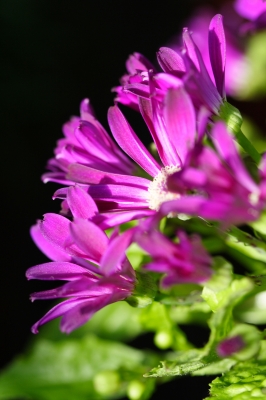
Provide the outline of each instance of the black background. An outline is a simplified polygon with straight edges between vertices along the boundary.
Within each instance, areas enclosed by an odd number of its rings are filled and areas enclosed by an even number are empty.
[[[118,83],[119,78],[125,71],[125,61],[129,54],[135,51],[141,52],[154,62],[156,50],[182,29],[185,20],[203,0],[167,0],[150,3],[146,1],[113,1],[23,0],[7,0],[1,2],[2,56],[0,75],[2,92],[1,105],[1,163],[2,184],[1,207],[2,222],[1,278],[1,362],[3,366],[16,354],[21,352],[30,335],[30,327],[50,307],[44,303],[31,304],[28,298],[30,292],[45,289],[42,282],[27,282],[25,278],[26,269],[46,260],[32,242],[29,235],[29,227],[46,212],[57,212],[60,204],[50,200],[56,186],[52,184],[45,185],[40,181],[47,159],[51,157],[56,140],[61,137],[61,126],[72,115],[78,115],[80,101],[85,97],[89,97],[100,121],[107,127],[106,114],[108,107],[112,105],[114,95],[109,90]],[[206,378],[194,378],[191,382],[186,378],[161,388],[153,400],[167,393],[168,399],[190,399],[201,399],[208,395]],[[220,1],[212,0],[210,4],[217,9]]]

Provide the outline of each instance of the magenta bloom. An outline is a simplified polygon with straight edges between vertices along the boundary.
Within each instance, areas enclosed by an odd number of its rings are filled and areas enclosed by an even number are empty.
[[[206,68],[201,52],[195,43],[191,34],[186,27],[183,31],[183,42],[184,46],[182,51],[178,52],[166,47],[162,47],[159,51],[157,55],[158,62],[161,67],[168,77],[154,71],[148,71],[146,65],[140,70],[135,67],[135,75],[129,76],[123,88],[118,90],[119,94],[116,100],[120,101],[125,104],[132,104],[132,94],[138,96],[135,102],[135,106],[139,102],[138,97],[148,99],[156,97],[158,100],[169,88],[180,86],[182,81],[192,100],[197,109],[203,105],[209,109],[212,113],[219,115],[219,111],[222,104],[225,99],[225,75],[226,45],[223,24],[221,15],[217,14],[212,19],[209,26],[209,38],[208,38],[210,62],[215,84],[213,82]],[[131,96],[128,100],[124,99],[127,95]],[[132,59],[137,63],[136,56]],[[120,94],[124,91],[124,97]]]
[[[26,275],[28,279],[51,280],[63,280],[68,282],[62,286],[49,290],[31,294],[31,300],[46,299],[68,298],[53,308],[32,327],[32,332],[37,333],[40,326],[57,317],[62,317],[60,327],[62,331],[68,333],[75,329],[89,320],[93,314],[105,306],[114,302],[124,300],[132,294],[135,286],[135,273],[125,255],[125,251],[130,243],[132,236],[132,231],[128,231],[120,236],[115,230],[110,240],[98,226],[88,220],[77,218],[72,222],[62,216],[54,214],[46,214],[43,221],[32,228],[31,233],[35,242],[45,254],[54,261],[35,266],[27,270]]]
[[[221,358],[228,357],[241,350],[242,350],[245,345],[245,343],[240,335],[237,335],[226,339],[219,343],[217,347],[217,353]]]
[[[266,4],[264,0],[236,0],[234,3],[234,7],[237,12],[244,18],[252,22],[245,24],[242,28],[243,31],[253,30],[262,28],[266,28]]]
[[[162,205],[161,209],[162,215],[167,215],[171,212],[183,213],[221,222],[226,227],[232,224],[241,224],[258,219],[261,212],[265,206],[266,198],[266,170],[265,155],[259,167],[260,183],[258,184],[253,180],[247,171],[238,153],[232,136],[227,130],[224,122],[217,122],[212,129],[211,138],[214,144],[216,151],[209,147],[198,147],[191,156],[190,162],[185,168],[169,177],[168,182],[171,191],[184,194],[179,199],[170,201]]]
[[[226,93],[232,95],[236,95],[241,87],[245,84],[249,71],[249,65],[244,53],[243,52],[237,37],[237,32],[230,29],[231,27],[226,26],[226,17],[225,20],[225,27],[224,25],[226,42],[226,64],[225,85]],[[192,33],[193,39],[200,51],[203,60],[209,75],[214,84],[215,82],[212,67],[209,55],[208,36],[209,21],[212,19],[212,9],[203,8],[198,10],[197,12],[188,22],[189,29]],[[170,47],[178,53],[181,46],[174,42]],[[230,11],[230,17],[235,20],[235,15],[232,9]]]
[[[57,146],[55,150],[55,157],[49,160],[47,167],[51,172],[45,173],[42,177],[44,182],[52,181],[68,185],[73,183],[71,179],[68,179],[68,170],[70,165],[76,164],[95,168],[114,173],[118,173],[129,174],[133,172],[134,166],[115,144],[103,127],[96,119],[88,99],[84,99],[80,106],[80,117],[74,117],[62,127],[65,138],[61,139],[57,142]]]
[[[179,231],[177,234],[179,242],[175,243],[158,231],[154,229],[146,231],[137,231],[135,238],[136,242],[148,253],[152,256],[152,261],[144,266],[145,269],[164,274],[164,276],[161,283],[164,288],[177,284],[186,283],[200,283],[205,281],[210,278],[212,272],[211,267],[212,261],[206,250],[204,248],[198,235],[194,235],[190,239],[184,231]]]
[[[166,182],[169,175],[179,170],[185,164],[187,155],[194,145],[196,136],[196,116],[192,102],[181,83],[178,87],[167,90],[162,101],[157,99],[140,99],[140,108],[144,119],[152,135],[162,163],[155,160],[139,139],[117,106],[111,107],[108,113],[108,119],[111,130],[116,141],[119,145],[153,180],[110,171],[106,169],[96,168],[79,163],[75,163],[68,165],[66,178],[69,182],[81,185],[94,200],[101,214],[110,216],[113,214],[113,221],[117,224],[134,219],[152,215],[164,201],[179,197],[177,193],[171,193],[167,188]],[[66,199],[67,189],[60,189],[55,194],[56,198]],[[77,128],[76,133],[83,127],[81,122],[81,128]]]

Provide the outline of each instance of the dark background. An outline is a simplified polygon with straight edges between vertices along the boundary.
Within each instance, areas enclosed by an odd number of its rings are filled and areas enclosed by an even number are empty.
[[[3,142],[1,146],[2,199],[1,204],[2,223],[1,280],[1,364],[5,365],[16,354],[22,351],[31,334],[30,327],[50,306],[44,303],[31,304],[28,298],[30,292],[45,289],[42,282],[26,282],[25,269],[47,260],[32,243],[29,234],[29,227],[46,212],[57,212],[60,204],[50,199],[56,186],[52,184],[45,185],[40,181],[47,159],[51,157],[56,140],[61,137],[61,126],[73,114],[78,115],[80,101],[85,97],[89,97],[96,111],[98,119],[107,127],[106,113],[115,96],[109,90],[118,83],[119,78],[125,71],[125,61],[129,54],[135,51],[141,52],[154,62],[156,50],[182,29],[184,22],[196,7],[204,2],[200,0],[182,0],[155,2],[139,1],[129,2],[121,1],[19,0],[1,1],[1,17],[2,37],[1,50],[2,58],[0,74],[1,84],[1,125]],[[154,400],[167,392],[168,399],[189,399],[195,389],[197,396],[193,399],[201,399],[208,395],[206,378],[195,378],[190,385],[187,378],[161,388]],[[220,1],[214,0],[208,2],[217,8]]]

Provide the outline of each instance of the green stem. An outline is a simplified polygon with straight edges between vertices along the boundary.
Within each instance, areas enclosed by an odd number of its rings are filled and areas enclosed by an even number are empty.
[[[239,144],[246,152],[246,153],[250,155],[252,159],[257,163],[255,164],[259,164],[261,157],[257,150],[255,148],[252,144],[243,133],[240,128],[240,130],[236,133],[235,134],[236,138]]]

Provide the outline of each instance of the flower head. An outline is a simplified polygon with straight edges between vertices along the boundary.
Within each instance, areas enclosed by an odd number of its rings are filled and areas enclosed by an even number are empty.
[[[179,197],[177,193],[170,193],[166,185],[167,177],[182,168],[190,151],[194,146],[196,138],[196,114],[191,99],[181,84],[177,87],[168,89],[163,97],[163,101],[156,99],[140,99],[140,108],[144,119],[150,131],[156,145],[161,162],[156,161],[142,143],[127,121],[117,105],[110,108],[108,114],[108,119],[111,130],[116,141],[125,153],[130,157],[149,175],[150,179],[129,175],[127,170],[123,173],[103,168],[99,165],[94,167],[77,162],[68,164],[65,174],[65,179],[73,184],[78,183],[94,200],[100,213],[109,216],[112,212],[114,224],[118,224],[133,219],[149,216],[159,209],[161,204],[167,200]],[[66,199],[67,189],[59,189],[53,197]],[[82,121],[75,132],[76,137],[80,137],[79,133],[86,126]],[[122,169],[123,164],[119,164]]]
[[[129,231],[119,236],[116,230],[110,240],[100,228],[89,220],[77,218],[72,222],[62,216],[54,214],[46,214],[43,221],[32,228],[32,235],[36,243],[53,261],[33,267],[27,270],[26,275],[28,279],[52,280],[63,280],[68,282],[62,286],[49,290],[31,294],[31,300],[46,299],[68,298],[53,308],[32,327],[33,333],[37,333],[40,326],[57,317],[61,317],[61,331],[68,333],[80,326],[90,319],[94,313],[105,306],[114,302],[123,300],[132,295],[135,285],[135,273],[125,255],[125,251],[130,243],[133,233]]]
[[[220,221],[225,227],[231,224],[240,224],[256,220],[259,216],[265,205],[265,155],[260,165],[259,173],[260,183],[258,184],[253,180],[247,171],[238,153],[231,134],[227,130],[223,122],[217,122],[212,129],[211,136],[215,150],[205,146],[199,146],[198,148],[190,159],[190,163],[181,171],[174,174],[168,179],[169,190],[184,193],[180,199],[170,201],[162,205],[161,211],[165,216],[170,212],[186,213],[186,214],[199,216],[207,219]]]
[[[200,283],[205,281],[210,277],[212,272],[211,269],[212,260],[203,246],[199,237],[200,236],[194,235],[190,239],[184,231],[180,231],[177,233],[178,243],[173,242],[164,235],[155,229],[138,231],[134,238],[140,246],[151,255],[152,261],[145,265],[145,269],[164,274],[164,276],[161,283],[164,288],[177,284],[186,283]]]
[[[63,125],[63,132],[65,137],[57,142],[57,146],[54,151],[55,157],[49,160],[47,167],[51,172],[45,173],[42,178],[44,182],[52,181],[68,185],[74,183],[68,177],[68,170],[70,165],[80,165],[95,168],[114,173],[119,173],[128,174],[133,172],[134,166],[115,144],[103,127],[97,120],[94,115],[92,108],[88,99],[84,99],[80,106],[80,117],[72,117],[70,121]]]
[[[158,62],[165,73],[169,75],[168,80],[168,85],[162,85],[160,74],[153,70],[152,73],[145,68],[141,70],[136,70],[134,76],[128,78],[122,89],[118,90],[120,94],[117,98],[118,102],[121,98],[121,90],[125,93],[122,103],[126,104],[125,97],[128,94],[131,100],[127,102],[132,104],[132,94],[145,98],[152,98],[169,88],[179,86],[182,82],[193,100],[194,105],[199,108],[203,105],[208,108],[211,112],[218,115],[220,107],[225,99],[225,88],[224,84],[225,78],[226,45],[222,17],[219,13],[212,18],[209,27],[209,37],[208,41],[209,47],[209,55],[215,83],[214,84],[207,70],[201,53],[192,36],[188,28],[184,28],[183,33],[183,49],[179,52],[163,46],[159,51],[157,55]]]
[[[250,69],[248,60],[242,50],[241,44],[236,31],[235,24],[236,15],[232,7],[228,7],[224,22],[224,27],[226,42],[226,72],[224,78],[226,93],[233,95],[237,95],[245,83],[249,73],[249,69]],[[209,75],[213,82],[215,82],[212,65],[209,55],[208,36],[209,22],[211,19],[213,14],[211,9],[205,7],[197,10],[197,11],[187,23],[189,29],[192,33],[194,41],[198,47]],[[180,52],[180,40],[178,36],[170,45],[171,49],[178,53]],[[234,20],[233,26],[229,26],[226,16],[227,17]]]

